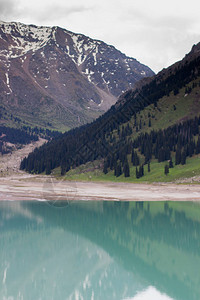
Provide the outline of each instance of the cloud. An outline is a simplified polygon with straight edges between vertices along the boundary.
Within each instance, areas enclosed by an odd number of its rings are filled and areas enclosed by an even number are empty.
[[[63,18],[67,18],[67,17],[76,13],[83,13],[89,9],[91,8],[86,7],[83,5],[73,5],[67,6],[69,5],[64,6],[56,5],[51,5],[46,7],[41,7],[40,9],[36,8],[34,8],[30,11],[29,15],[31,18],[32,14],[34,14],[36,19],[40,22],[43,22],[51,20],[51,22],[55,22],[55,26],[57,21]],[[23,15],[23,11],[21,14]]]
[[[0,18],[4,21],[16,21],[29,24],[53,26],[59,26],[75,32],[80,32],[93,38],[102,40],[109,44],[114,45],[117,49],[149,66],[155,71],[159,71],[161,68],[166,67],[182,57],[191,49],[192,45],[200,40],[199,34],[200,30],[199,10],[200,5],[198,0],[190,0],[190,5],[186,2],[180,2],[180,0],[170,0],[166,1],[154,0],[149,1],[143,0],[138,1],[128,0],[100,0],[66,0],[0,0]]]
[[[82,5],[78,0],[70,0],[66,1],[62,0],[58,1],[50,0],[42,0],[44,1],[38,0],[31,1],[17,0],[0,0],[0,18],[3,21],[15,21],[27,23],[32,23],[44,25],[48,24],[53,26],[54,25],[59,25],[60,22],[75,14],[83,14],[88,11],[92,9],[93,4],[85,4],[85,1]]]
[[[1,0],[0,3],[0,19],[2,19],[2,20],[6,17],[13,14],[15,12],[16,8],[16,4],[15,0]]]

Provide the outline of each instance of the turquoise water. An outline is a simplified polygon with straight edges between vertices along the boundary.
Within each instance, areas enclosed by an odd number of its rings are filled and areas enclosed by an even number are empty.
[[[196,300],[200,300],[200,205],[195,203],[167,202],[69,202],[63,207],[54,203],[34,202],[0,202],[0,300],[110,300],[114,299],[125,300]]]

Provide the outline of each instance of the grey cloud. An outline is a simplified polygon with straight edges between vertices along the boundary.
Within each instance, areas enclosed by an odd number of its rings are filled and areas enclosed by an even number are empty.
[[[169,17],[159,18],[153,22],[151,23],[155,26],[159,26],[161,30],[162,29],[169,29],[180,30],[182,33],[185,29],[186,31],[192,25],[194,21],[193,18],[189,17],[175,17],[167,16]]]
[[[160,16],[155,14],[151,16],[146,11],[142,11],[136,8],[133,9],[133,8],[128,11],[122,11],[121,14],[120,19],[122,19],[123,18],[125,22],[131,22],[135,23],[139,26],[147,26],[147,28],[155,28],[156,30],[169,29],[182,30],[189,28],[195,21],[193,17],[194,16],[189,15],[179,16],[181,15],[174,16],[168,15],[160,17]]]
[[[0,19],[3,18],[11,16],[17,9],[16,5],[16,1],[14,0],[0,0]]]
[[[60,19],[61,19],[65,17],[69,17],[71,15],[77,13],[81,13],[90,10],[91,8],[86,7],[83,5],[77,5],[68,7],[66,6],[52,5],[47,7],[42,7],[38,10],[37,8],[37,11],[33,9],[30,13],[31,15],[34,14],[36,20],[37,19],[39,21],[45,21],[49,20],[57,22],[59,18]],[[21,12],[22,15],[24,15],[24,12]]]

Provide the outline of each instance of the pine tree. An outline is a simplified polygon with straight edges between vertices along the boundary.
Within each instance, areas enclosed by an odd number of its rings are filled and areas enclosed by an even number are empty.
[[[106,174],[108,173],[108,164],[106,159],[104,162],[103,173]]]
[[[134,166],[138,166],[139,164],[139,158],[137,152],[133,150],[132,152],[131,161],[133,165]]]
[[[142,122],[140,118],[139,128],[141,131],[142,126]]]
[[[196,145],[196,149],[195,153],[198,154],[200,153],[200,137],[198,137],[197,144]]]
[[[61,164],[61,176],[64,176],[66,173],[66,165],[65,164]]]
[[[141,175],[144,176],[144,165],[142,165],[141,168]]]
[[[151,127],[151,119],[149,118],[148,126]]]
[[[148,172],[150,172],[150,162],[148,162]]]
[[[177,165],[181,163],[181,150],[178,148],[177,148],[175,156],[175,165]]]
[[[130,177],[130,171],[128,161],[126,161],[123,168],[124,176],[126,177]]]
[[[144,176],[144,169],[143,165],[140,165],[139,170],[139,178],[143,176]]]
[[[121,162],[117,163],[116,170],[116,177],[118,177],[122,174],[121,163],[119,163]]]
[[[173,167],[173,163],[172,159],[170,159],[169,164],[169,168],[173,168],[174,166]]]
[[[182,165],[186,164],[186,153],[184,149],[183,152],[181,154],[181,163]]]
[[[169,166],[167,165],[165,165],[164,173],[166,176],[169,172]]]
[[[162,162],[165,161],[165,152],[163,148],[163,147],[159,149],[158,154],[158,162]]]
[[[50,162],[47,162],[46,167],[46,175],[50,175],[51,173],[51,169]]]
[[[140,178],[137,166],[136,168],[136,177],[137,179]]]
[[[135,166],[138,166],[140,164],[140,160],[138,155],[136,151],[135,154]]]

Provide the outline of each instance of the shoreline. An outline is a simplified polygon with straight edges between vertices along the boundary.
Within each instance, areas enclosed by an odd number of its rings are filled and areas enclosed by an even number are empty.
[[[1,171],[0,184],[0,201],[18,201],[22,200],[51,201],[56,202],[61,200],[74,201],[87,200],[102,201],[193,201],[200,202],[200,184],[194,184],[190,182],[189,184],[164,183],[139,183],[111,182],[107,181],[103,182],[97,181],[68,181],[61,178],[57,180],[55,177],[44,175],[32,175],[19,170],[21,160],[37,147],[41,146],[45,141],[43,138],[38,141],[27,145],[20,149],[15,151],[11,154],[8,154],[0,157],[0,167]]]
[[[57,180],[50,176],[31,175],[23,172],[19,174],[0,178],[0,201],[17,201],[21,200],[54,201],[54,202],[63,200],[70,201],[87,200],[102,201],[191,201],[200,202],[200,185],[190,184],[185,185],[172,183],[152,183],[154,184],[142,183],[106,182],[71,181]]]

